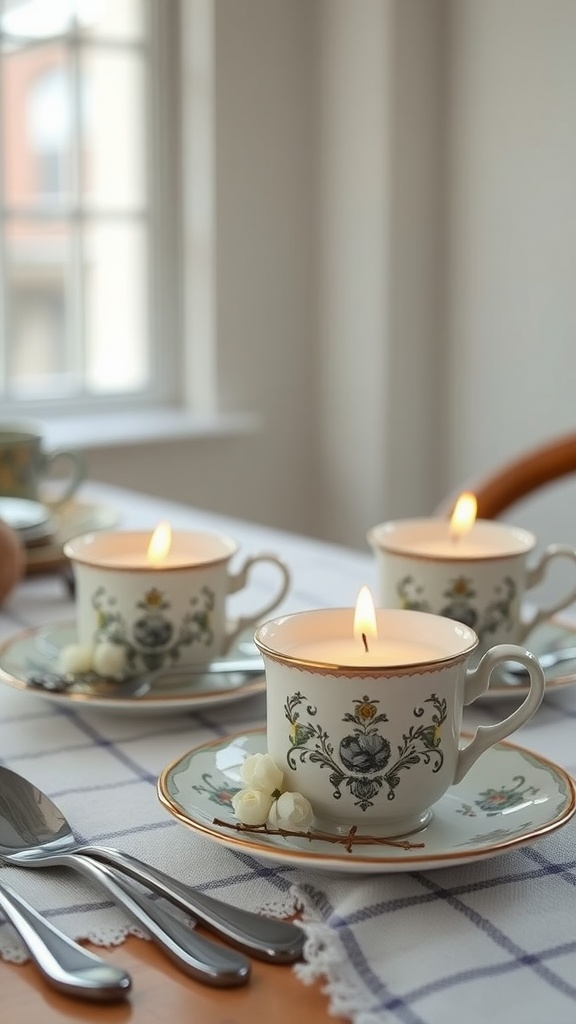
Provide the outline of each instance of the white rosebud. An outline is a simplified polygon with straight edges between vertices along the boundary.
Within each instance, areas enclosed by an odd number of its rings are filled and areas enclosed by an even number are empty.
[[[236,816],[243,824],[257,826],[265,823],[269,812],[272,801],[272,796],[259,789],[248,789],[239,790],[232,798],[232,805]]]
[[[301,831],[306,831],[311,825],[314,817],[312,807],[308,799],[298,792],[285,792],[278,799],[273,801],[267,819],[268,826],[274,829],[285,829]]]
[[[59,656],[59,670],[63,673],[79,674],[89,672],[92,666],[92,650],[79,644],[71,644],[63,648]]]
[[[247,757],[241,766],[240,773],[243,780],[248,787],[265,790],[269,795],[276,791],[281,791],[283,784],[283,773],[268,754],[256,753]]]
[[[93,668],[99,674],[121,680],[126,677],[126,655],[121,645],[105,642],[98,643],[94,651],[93,658]]]

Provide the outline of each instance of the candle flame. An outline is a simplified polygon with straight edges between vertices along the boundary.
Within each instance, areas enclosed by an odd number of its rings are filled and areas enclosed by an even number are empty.
[[[147,551],[147,557],[149,562],[155,565],[161,564],[170,550],[172,539],[172,532],[169,522],[162,521],[156,527],[152,534]]]
[[[477,507],[477,501],[475,495],[470,492],[463,492],[457,500],[450,522],[450,535],[454,540],[468,533],[472,527],[476,519]]]
[[[364,584],[359,591],[356,604],[354,619],[354,638],[361,641],[366,652],[369,650],[369,640],[377,638],[377,628],[376,613],[373,599],[369,588]]]

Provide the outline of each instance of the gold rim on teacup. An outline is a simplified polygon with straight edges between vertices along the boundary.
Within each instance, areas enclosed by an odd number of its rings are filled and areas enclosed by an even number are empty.
[[[344,664],[335,660],[310,658],[297,653],[302,642],[301,629],[303,624],[309,626],[313,635],[329,644],[331,640],[352,636],[354,609],[345,607],[329,610],[321,609],[294,613],[261,624],[255,631],[254,642],[263,655],[278,663],[306,671],[311,669],[318,674],[352,677],[381,677],[418,674],[424,671],[429,672],[436,666],[443,668],[448,664],[456,664],[468,658],[478,645],[478,637],[472,629],[462,623],[421,612],[396,609],[376,609],[377,632],[382,639],[387,637],[387,623],[403,625],[406,632],[404,639],[409,641],[422,630],[421,636],[437,646],[439,633],[458,641],[457,649],[435,655],[380,665],[370,665],[363,661],[360,646],[357,661]],[[276,638],[276,633],[294,630],[296,635],[280,644]]]

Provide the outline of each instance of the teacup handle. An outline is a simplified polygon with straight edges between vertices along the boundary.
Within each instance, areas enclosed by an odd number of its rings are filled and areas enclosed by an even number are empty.
[[[526,588],[529,589],[541,581],[550,562],[557,558],[566,558],[576,563],[576,549],[568,545],[558,544],[551,544],[546,547],[538,561],[528,572],[526,582]],[[572,590],[549,606],[536,610],[531,616],[522,622],[522,630],[518,640],[523,641],[529,632],[537,625],[576,600],[576,583]]]
[[[525,649],[515,645],[504,644],[493,647],[483,656],[476,668],[468,670],[465,685],[464,702],[467,706],[487,691],[492,673],[496,667],[504,662],[513,660],[522,664],[527,670],[530,681],[529,691],[523,703],[510,715],[499,723],[489,726],[479,726],[472,740],[459,752],[453,784],[460,782],[483,752],[512,733],[532,717],[539,707],[544,695],[545,680],[543,671],[536,657]]]
[[[254,565],[265,562],[273,564],[279,569],[281,576],[280,586],[274,597],[263,607],[247,616],[241,616],[235,623],[234,627],[227,635],[224,649],[224,653],[229,649],[232,643],[237,637],[242,632],[249,626],[254,624],[278,606],[286,594],[290,585],[291,579],[288,567],[276,555],[265,553],[248,557],[238,572],[229,575],[228,594],[234,593],[246,586],[249,574]]]
[[[45,469],[57,460],[66,461],[70,464],[70,475],[65,484],[63,491],[55,498],[49,500],[45,503],[54,509],[62,504],[73,495],[85,477],[85,461],[81,452],[73,449],[57,448],[46,453],[43,460]]]

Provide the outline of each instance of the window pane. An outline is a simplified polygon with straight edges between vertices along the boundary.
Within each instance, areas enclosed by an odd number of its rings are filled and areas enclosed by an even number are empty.
[[[161,161],[149,161],[158,111],[174,107],[176,65],[164,64],[168,43],[175,40],[177,0],[0,0],[0,402],[23,404],[29,398],[59,409],[100,408],[112,394],[120,407],[123,394],[129,407],[163,391],[163,383],[151,369],[152,335],[160,325],[157,309],[174,309],[174,302],[159,300],[158,291],[170,288],[175,274],[151,276],[150,265],[155,225],[166,221],[151,205],[151,200],[163,202],[166,175],[172,172],[171,130],[161,133],[165,141]],[[159,246],[173,250],[164,237]]]
[[[86,120],[82,163],[83,175],[83,190],[88,203],[107,209],[139,209],[145,203],[145,176],[146,156],[144,138],[144,71],[142,59],[137,55],[98,51],[85,53],[82,57],[82,72],[83,108]]]
[[[40,39],[65,34],[76,28],[82,32],[105,31],[107,35],[133,37],[143,29],[139,0],[4,0],[1,27],[7,35],[19,39]]]
[[[136,392],[149,385],[148,294],[145,237],[143,225],[127,223],[104,226],[93,225],[88,229],[85,241],[84,273],[85,277],[85,323],[87,342],[87,356],[86,375],[88,389],[95,393]]]
[[[7,336],[11,341],[8,353],[8,376],[9,390],[14,397],[33,397],[37,395],[69,393],[74,387],[73,356],[69,348],[71,243],[69,229],[65,224],[33,225],[21,221],[9,224],[6,233],[6,296]]]
[[[72,183],[72,109],[69,68],[63,49],[55,44],[16,52],[6,57],[2,64],[2,91],[3,95],[2,142],[4,153],[4,202],[30,205],[53,204],[70,198]]]

